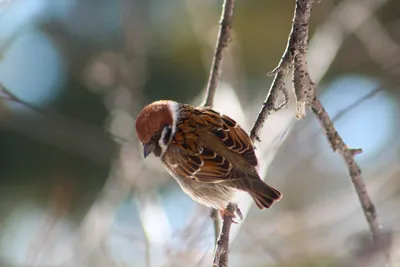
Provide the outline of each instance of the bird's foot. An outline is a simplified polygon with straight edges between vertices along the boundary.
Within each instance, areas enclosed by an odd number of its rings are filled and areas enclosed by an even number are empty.
[[[227,206],[229,207],[222,209],[219,211],[222,218],[225,216],[233,217],[232,222],[236,224],[239,223],[234,220],[234,219],[238,217],[239,217],[240,220],[243,220],[243,216],[241,211],[238,206],[238,205],[231,203]],[[229,206],[230,204],[231,206],[230,208]]]

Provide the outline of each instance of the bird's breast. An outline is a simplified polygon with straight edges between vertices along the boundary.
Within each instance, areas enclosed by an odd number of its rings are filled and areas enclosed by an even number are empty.
[[[169,165],[162,159],[164,165],[166,169],[170,174],[178,183],[183,191],[188,195],[195,201],[205,206],[217,209],[222,209],[226,207],[232,199],[234,194],[237,190],[231,187],[225,185],[221,183],[209,183],[199,182],[193,179],[189,178],[183,177],[175,172],[173,165]]]

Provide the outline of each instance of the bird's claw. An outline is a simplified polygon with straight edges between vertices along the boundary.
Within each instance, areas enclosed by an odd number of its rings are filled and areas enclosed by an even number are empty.
[[[228,216],[233,218],[232,221],[233,223],[238,224],[238,222],[234,220],[235,218],[239,217],[240,220],[243,220],[243,215],[241,211],[237,205],[236,204],[232,204],[233,208],[234,208],[233,212],[232,212],[226,208],[220,210],[220,214],[223,219],[224,216]]]

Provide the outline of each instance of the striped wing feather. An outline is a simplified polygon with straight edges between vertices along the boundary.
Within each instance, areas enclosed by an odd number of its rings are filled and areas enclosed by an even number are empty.
[[[191,109],[187,114],[191,114],[189,118],[180,120],[175,134],[172,143],[169,147],[167,155],[164,160],[175,172],[183,177],[203,182],[214,183],[225,182],[228,180],[242,178],[246,175],[232,166],[234,165],[225,158],[209,148],[199,147],[199,137],[195,130],[200,126],[205,126],[217,136],[226,147],[233,152],[241,155],[250,165],[257,166],[257,160],[254,151],[253,144],[246,132],[232,119],[225,115],[221,115],[213,110],[205,108],[196,108],[186,107]]]

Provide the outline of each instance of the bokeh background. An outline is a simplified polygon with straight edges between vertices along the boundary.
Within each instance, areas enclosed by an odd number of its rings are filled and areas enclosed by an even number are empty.
[[[208,209],[197,205],[181,191],[156,158],[151,157],[144,161],[134,128],[135,117],[144,105],[159,99],[173,99],[183,103],[201,104],[217,33],[222,1],[211,0],[0,0],[0,83],[3,89],[0,104],[0,266],[133,266],[210,266],[213,247],[213,229]],[[381,266],[379,249],[371,246],[368,228],[342,158],[331,150],[318,123],[311,114],[301,121],[295,121],[293,103],[288,108],[270,116],[263,130],[256,150],[262,162],[260,172],[265,179],[284,193],[284,199],[270,210],[259,211],[246,196],[238,196],[239,205],[246,215],[245,220],[233,226],[230,266],[264,267],[269,266]],[[319,95],[345,141],[351,148],[362,148],[364,152],[356,157],[377,210],[385,237],[382,246],[390,250],[393,266],[400,266],[400,89],[400,2],[396,0],[326,0],[314,5],[310,28],[309,65],[311,76],[318,84]],[[291,23],[295,1],[265,0],[238,0],[236,4],[232,41],[225,59],[223,74],[216,98],[216,109],[231,116],[250,130],[273,79],[265,74],[277,65],[285,47]],[[35,108],[7,100],[5,89]],[[292,89],[289,76],[287,86]]]

